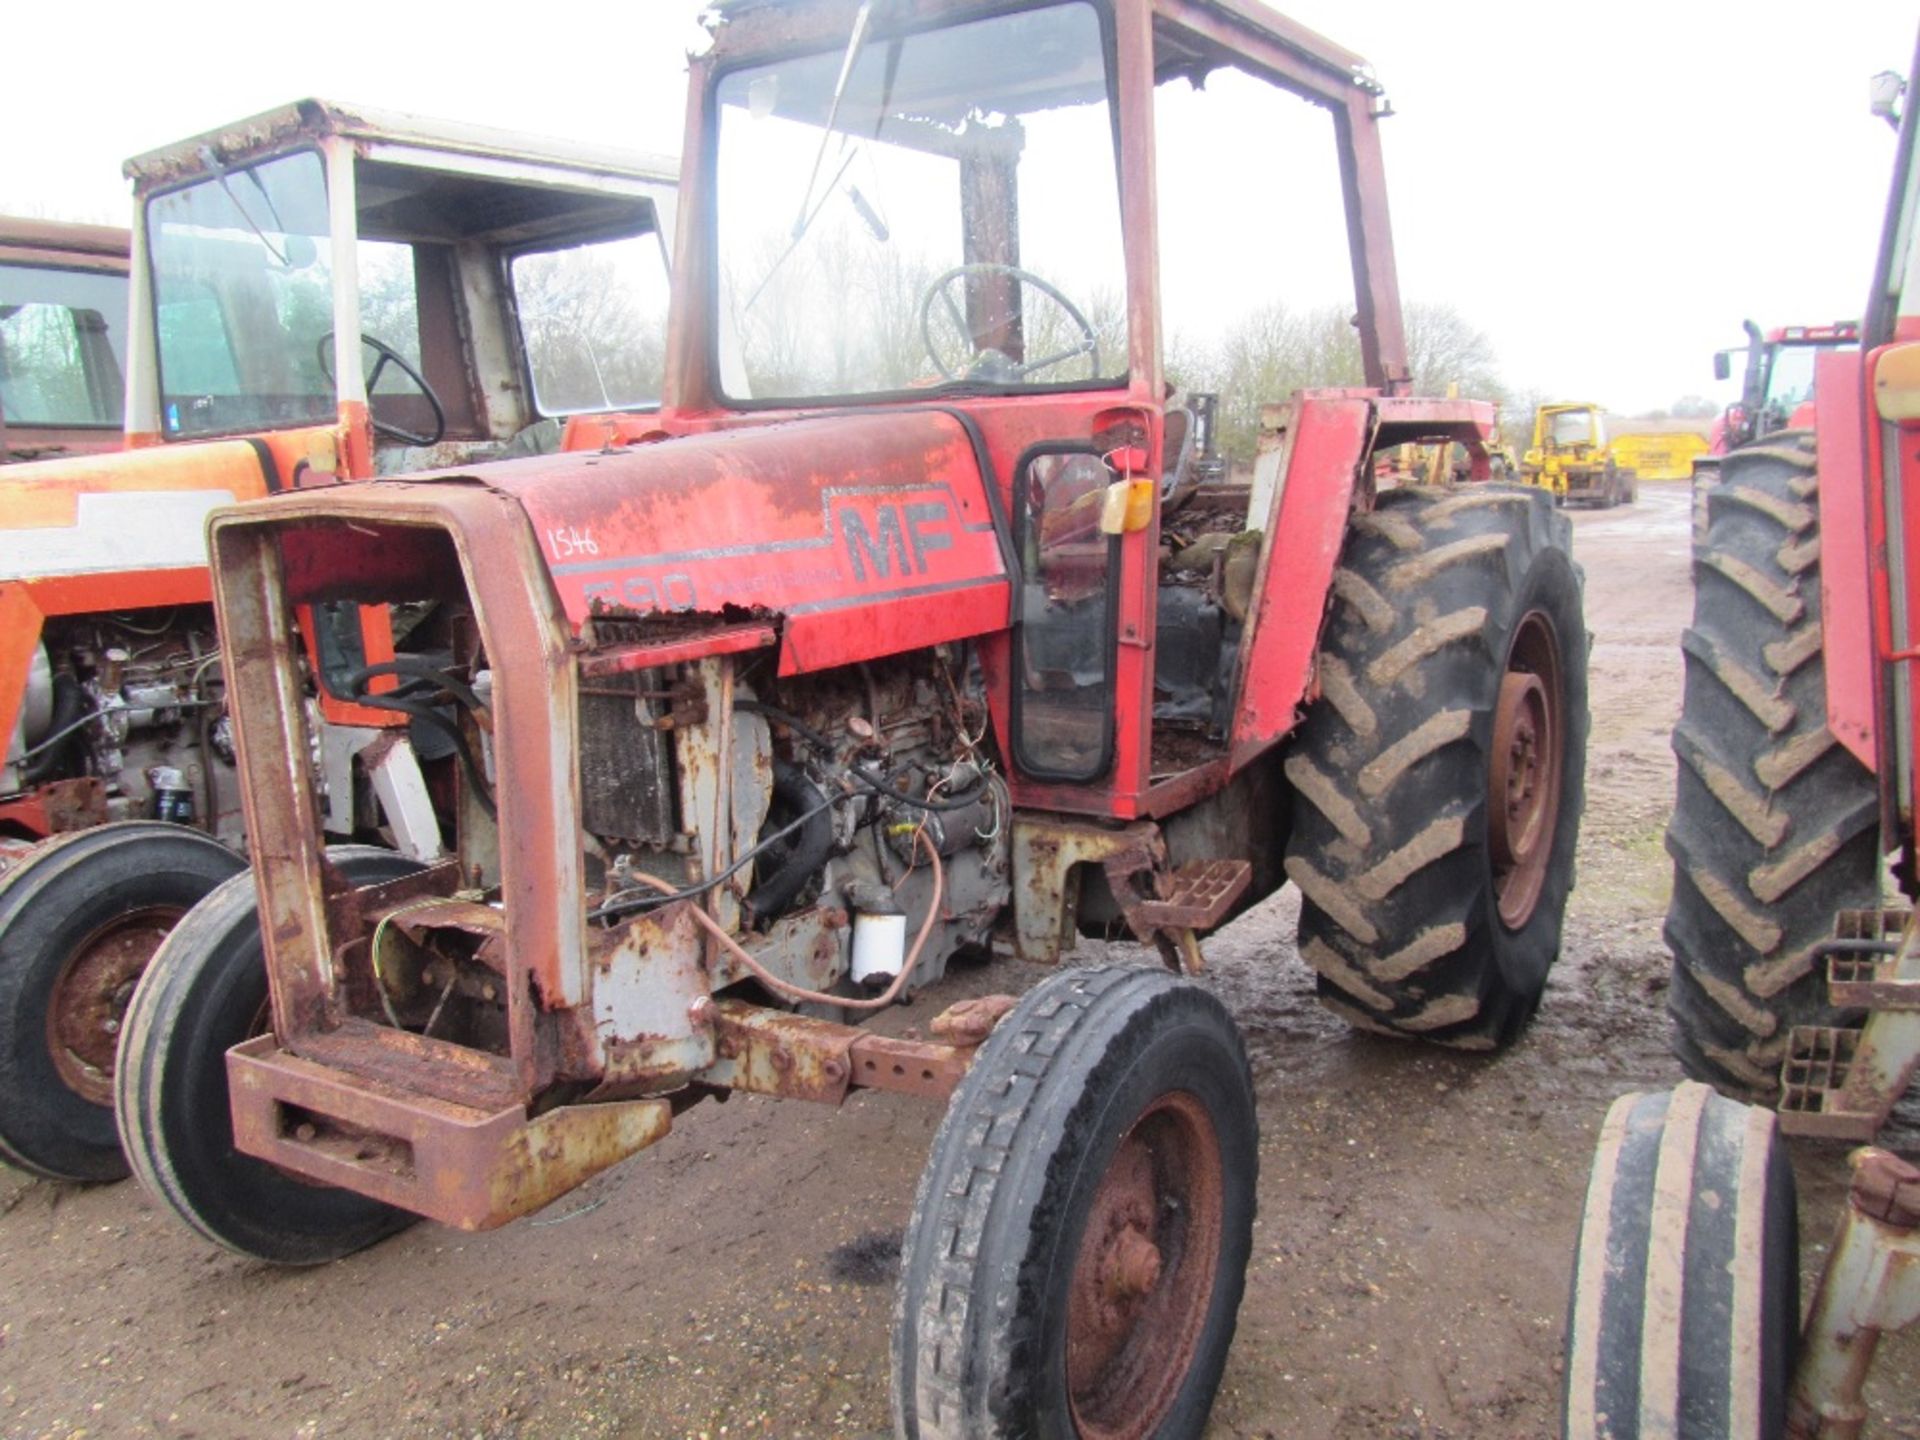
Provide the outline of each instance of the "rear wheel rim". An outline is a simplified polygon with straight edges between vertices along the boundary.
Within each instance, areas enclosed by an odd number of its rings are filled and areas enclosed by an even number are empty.
[[[1537,908],[1550,869],[1558,828],[1567,732],[1559,644],[1550,618],[1536,609],[1522,618],[1511,643],[1496,705],[1488,789],[1489,845],[1497,907],[1502,922],[1510,931],[1524,927]]]
[[[1224,1211],[1224,1171],[1217,1128],[1199,1097],[1177,1090],[1155,1098],[1129,1126],[1100,1181],[1086,1223],[1069,1289],[1065,1369],[1069,1401],[1078,1432],[1089,1440],[1138,1440],[1153,1433],[1171,1410],[1194,1361],[1217,1284]]]
[[[130,911],[97,928],[69,953],[54,981],[47,1006],[46,1035],[49,1054],[59,1078],[71,1090],[93,1104],[112,1106],[115,1060],[120,1033],[132,991],[166,937],[184,913],[180,907],[152,906]]]

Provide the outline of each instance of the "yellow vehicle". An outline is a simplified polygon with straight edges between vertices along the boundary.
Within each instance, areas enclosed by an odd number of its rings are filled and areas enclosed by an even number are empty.
[[[1617,465],[1632,470],[1637,478],[1653,481],[1683,481],[1691,478],[1695,460],[1709,453],[1710,442],[1707,436],[1694,429],[1644,430],[1614,436],[1609,447]]]
[[[1637,493],[1637,471],[1619,462],[1610,449],[1604,414],[1599,406],[1587,403],[1556,403],[1541,406],[1536,414],[1531,445],[1522,460],[1523,481],[1551,491],[1560,506],[1579,500],[1607,507],[1634,501]]]

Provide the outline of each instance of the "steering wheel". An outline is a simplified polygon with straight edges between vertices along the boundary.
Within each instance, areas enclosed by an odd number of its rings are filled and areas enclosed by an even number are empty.
[[[444,437],[446,430],[446,414],[441,401],[421,374],[403,357],[385,342],[362,332],[360,342],[377,354],[376,364],[365,378],[370,423],[375,433],[400,443],[415,446],[433,446]],[[373,412],[374,395],[379,378],[389,363],[402,373],[428,402],[434,417],[434,428],[430,434],[416,433],[379,419]],[[330,330],[319,339],[317,351],[321,371],[330,385],[334,380],[332,354],[335,332]]]
[[[1100,373],[1099,348],[1095,330],[1076,305],[1051,283],[1020,267],[992,262],[980,262],[958,266],[937,277],[927,286],[918,306],[921,337],[930,360],[945,380],[980,379],[1003,382],[1015,381],[1085,354],[1091,356],[1093,373]],[[958,370],[948,365],[933,341],[931,324],[935,299],[941,301],[962,337],[972,336],[962,308],[954,299],[955,282],[974,277],[1005,277],[1033,287],[1060,306],[1080,333],[1080,339],[1068,348],[1038,359],[1017,362],[995,349],[976,353],[974,359]]]

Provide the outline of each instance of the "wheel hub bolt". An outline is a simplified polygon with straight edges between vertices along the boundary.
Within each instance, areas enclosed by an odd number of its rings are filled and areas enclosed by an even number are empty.
[[[1163,1259],[1157,1246],[1140,1230],[1129,1226],[1115,1240],[1109,1255],[1105,1278],[1105,1288],[1110,1299],[1120,1300],[1146,1294],[1152,1290],[1158,1281]]]

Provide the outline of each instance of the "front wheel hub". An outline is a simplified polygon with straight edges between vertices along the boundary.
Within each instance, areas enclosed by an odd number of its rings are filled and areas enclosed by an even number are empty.
[[[68,957],[55,980],[46,1013],[48,1049],[58,1075],[68,1087],[94,1104],[110,1107],[119,1034],[134,987],[182,913],[173,907],[148,907],[122,915],[90,934]]]
[[[1170,1410],[1192,1365],[1216,1285],[1223,1212],[1224,1181],[1219,1138],[1198,1097],[1175,1091],[1155,1099],[1128,1130],[1114,1154],[1090,1208],[1069,1290],[1066,1371],[1069,1398],[1080,1433],[1089,1440],[1139,1440],[1153,1433]]]
[[[1518,625],[1496,701],[1487,795],[1490,852],[1500,919],[1510,930],[1523,927],[1536,909],[1549,869],[1558,825],[1566,733],[1558,646],[1550,622],[1540,612],[1531,612]]]

